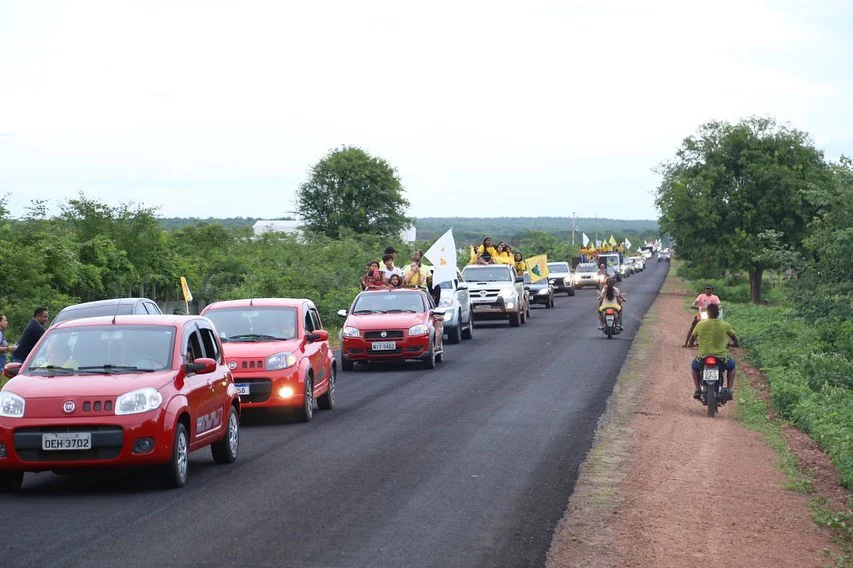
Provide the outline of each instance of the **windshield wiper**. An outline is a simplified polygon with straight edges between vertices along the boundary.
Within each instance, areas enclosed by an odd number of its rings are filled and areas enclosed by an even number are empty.
[[[45,366],[36,367],[29,369],[28,372],[33,373],[37,372],[46,371],[50,373],[61,374],[73,374],[76,370],[73,368],[61,366],[53,365],[43,365]]]
[[[227,337],[227,341],[271,341],[269,340],[282,341],[287,340],[287,338],[279,337],[271,335],[263,334],[241,334]]]
[[[108,364],[103,365],[89,366],[83,366],[79,367],[79,371],[99,372],[103,372],[111,374],[113,373],[132,372],[154,372],[154,369],[146,368],[142,368],[135,366],[131,366]]]
[[[415,310],[409,309],[391,309],[384,312],[387,313],[419,313]]]

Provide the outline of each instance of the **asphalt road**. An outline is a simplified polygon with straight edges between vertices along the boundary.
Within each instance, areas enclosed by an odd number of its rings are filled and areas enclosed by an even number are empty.
[[[555,309],[533,308],[533,317],[521,329],[488,322],[476,327],[474,340],[447,348],[446,361],[430,372],[415,365],[363,368],[339,375],[337,409],[317,413],[310,424],[279,423],[267,416],[244,416],[238,464],[213,466],[208,449],[191,454],[190,481],[185,489],[164,491],[140,472],[77,475],[27,474],[21,493],[0,497],[0,566],[285,566],[289,567],[542,566],[557,522],[561,518],[597,423],[641,319],[659,291],[669,265],[651,261],[646,271],[620,284],[628,297],[624,333],[609,342],[597,329],[593,290],[579,290],[575,297],[558,296]]]

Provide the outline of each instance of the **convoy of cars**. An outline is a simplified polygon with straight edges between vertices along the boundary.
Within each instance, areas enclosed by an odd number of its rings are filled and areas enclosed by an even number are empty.
[[[18,490],[25,471],[70,471],[88,468],[150,467],[165,487],[182,487],[188,480],[189,453],[210,446],[213,460],[220,465],[236,462],[239,450],[239,425],[242,412],[258,408],[288,411],[299,421],[311,421],[315,405],[322,410],[334,409],[338,363],[316,307],[310,299],[260,298],[216,302],[205,307],[200,316],[163,315],[155,302],[141,297],[82,303],[62,309],[24,363],[9,363],[3,372],[10,380],[0,391],[0,493]],[[528,271],[521,277],[512,264],[468,265],[451,281],[442,283],[435,298],[423,289],[386,289],[361,291],[348,309],[337,312],[344,319],[340,335],[340,371],[353,371],[356,363],[419,361],[428,370],[444,359],[444,344],[473,339],[476,321],[506,319],[512,328],[528,322],[531,303],[553,308],[557,291],[574,297],[576,289],[602,286],[605,276],[598,273],[600,261],[617,280],[645,269],[646,249],[623,260],[617,255],[600,255],[598,262],[580,263],[573,271],[567,262],[548,262],[549,276],[533,281]],[[664,248],[657,259],[669,261],[670,252]]]

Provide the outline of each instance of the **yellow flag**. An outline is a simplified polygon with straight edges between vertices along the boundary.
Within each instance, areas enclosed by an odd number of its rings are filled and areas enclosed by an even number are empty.
[[[616,246],[617,244],[617,242],[612,234],[611,235],[609,239],[609,242],[611,246]]]
[[[525,262],[528,268],[527,272],[530,276],[531,282],[536,282],[549,276],[549,272],[547,264],[547,255],[539,255],[526,259]]]
[[[181,286],[185,302],[193,301],[193,297],[189,288],[187,281],[185,277],[181,276],[180,279]]]

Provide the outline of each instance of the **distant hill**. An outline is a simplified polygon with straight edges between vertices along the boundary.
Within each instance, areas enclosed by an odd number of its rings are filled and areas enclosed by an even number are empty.
[[[418,240],[431,240],[445,232],[449,228],[453,228],[456,242],[463,242],[481,240],[485,234],[497,239],[511,241],[529,230],[542,231],[551,233],[561,239],[570,240],[572,233],[572,217],[503,217],[497,218],[451,217],[442,218],[425,217],[416,219],[417,236]],[[597,233],[599,239],[607,238],[612,234],[620,240],[626,237],[650,238],[659,236],[660,230],[657,220],[630,220],[595,218],[577,218],[576,223],[576,241],[580,243],[581,233],[586,233],[590,239],[595,239]]]
[[[233,228],[252,227],[256,221],[264,218],[247,218],[243,217],[221,218],[217,218],[209,217],[205,219],[192,217],[187,218],[179,217],[173,217],[169,218],[160,218],[160,224],[163,229],[170,230],[176,230],[201,223],[218,224],[228,228]],[[274,220],[289,220],[292,218],[277,218]]]

